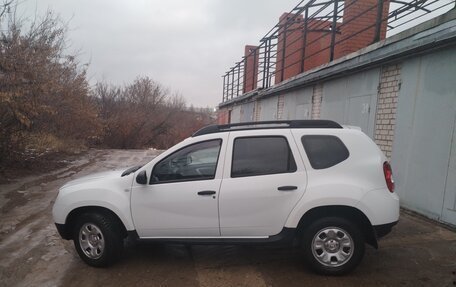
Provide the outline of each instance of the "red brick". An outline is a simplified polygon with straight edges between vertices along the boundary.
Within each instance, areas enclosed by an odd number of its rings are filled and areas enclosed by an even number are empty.
[[[244,55],[246,57],[244,61],[244,66],[243,89],[243,94],[253,90],[257,89],[258,73],[259,53],[258,46],[246,45]],[[255,52],[256,49],[256,54]]]

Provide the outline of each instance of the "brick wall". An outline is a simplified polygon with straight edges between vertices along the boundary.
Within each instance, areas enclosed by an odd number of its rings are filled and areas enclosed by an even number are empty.
[[[303,49],[304,41],[304,22],[303,15],[298,15],[291,13],[285,13],[280,16],[279,21],[280,28],[278,32],[276,58],[275,85],[294,76],[329,62],[330,58],[331,29],[332,21],[308,18],[305,53]],[[374,42],[375,28],[378,11],[378,0],[344,0],[343,22],[336,22],[336,45],[334,51],[334,60],[368,46]],[[245,58],[244,62],[243,93],[257,89],[259,65],[259,51],[258,46],[246,45],[244,54]],[[382,18],[387,17],[389,10],[390,0],[383,0]],[[387,21],[383,21],[380,30],[380,40],[386,37]],[[302,61],[304,56],[306,60]]]
[[[279,120],[283,119],[283,111],[284,107],[285,97],[284,95],[280,95],[278,96],[277,111],[277,120]]]
[[[377,15],[378,0],[345,0],[345,6],[343,18],[343,23],[340,29],[342,39],[350,37],[348,40],[343,40],[338,46],[335,52],[335,58],[341,57],[365,47],[373,43],[375,32],[375,26]],[[384,19],[388,15],[390,2],[389,0],[384,0],[382,14]],[[386,35],[387,22],[385,21],[381,23],[380,35],[380,39],[384,39]]]
[[[260,119],[261,109],[261,105],[259,100],[256,100],[254,104],[254,119],[252,120],[257,121],[261,120]]]
[[[297,16],[292,23],[288,23],[285,28],[285,23],[295,16],[295,14],[285,13],[279,17],[279,25],[281,25],[278,36],[277,49],[276,66],[275,83],[279,83],[284,80],[301,73],[301,52],[303,44],[302,36],[303,16],[301,15]],[[283,54],[285,54],[285,59],[283,59]]]
[[[329,31],[332,25],[332,21],[328,21],[311,19],[308,22],[308,29],[310,30],[307,35],[307,45],[305,51],[304,71],[310,70],[321,65],[328,63],[330,59],[330,55],[331,33]],[[336,33],[336,42],[340,39],[341,35]],[[337,51],[340,46],[336,45],[335,50]],[[340,23],[336,23],[336,27],[340,26]]]
[[[393,140],[394,138],[394,132],[396,116],[397,103],[401,80],[401,64],[392,64],[394,65],[383,66],[381,72],[378,93],[377,111],[376,116],[375,133],[374,137],[377,144],[389,159],[391,158]]]
[[[321,84],[316,84],[313,89],[312,100],[312,104],[311,119],[320,119],[321,107],[322,98],[323,94],[323,85]]]
[[[246,45],[244,55],[246,57],[244,61],[244,65],[243,88],[243,94],[253,90],[257,89],[258,73],[259,53],[258,46]]]
[[[226,108],[222,108],[218,110],[217,115],[217,124],[225,124],[229,123],[229,114],[230,110]]]
[[[375,27],[378,10],[377,5],[379,0],[344,0],[345,7],[342,23],[335,23],[339,32],[336,36],[335,59],[356,51],[373,43],[375,32]],[[275,82],[276,84],[301,73],[303,41],[303,35],[304,22],[303,15],[297,15],[290,13],[283,13],[278,21],[281,26],[278,35],[276,65]],[[329,62],[330,58],[330,52],[331,34],[330,29],[333,21],[315,19],[309,19],[307,23],[308,30],[305,53],[304,70],[306,71]],[[386,35],[387,22],[383,21],[381,27],[380,39],[384,39]],[[383,19],[388,14],[390,1],[384,0],[383,9]],[[293,22],[285,24],[291,18],[296,17]],[[283,53],[284,46],[286,51]]]
[[[333,22],[315,19],[309,19],[307,24],[309,30],[306,37],[306,41],[307,45],[305,51],[305,55],[306,59],[303,64],[304,24],[303,15],[296,16],[293,22],[288,24],[285,31],[285,22],[296,14],[288,13],[283,13],[279,20],[281,27],[279,30],[277,46],[276,68],[275,79],[276,84],[301,73],[301,69],[308,70],[329,62],[330,56],[330,50],[327,48],[330,44],[331,34],[328,30]],[[339,33],[336,37],[336,41],[340,38]],[[341,24],[337,22],[337,27]],[[283,51],[285,43],[285,53]],[[283,61],[283,55],[286,55]]]

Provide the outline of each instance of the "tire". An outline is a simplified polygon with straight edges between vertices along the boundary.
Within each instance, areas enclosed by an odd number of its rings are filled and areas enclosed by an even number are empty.
[[[123,252],[123,241],[121,227],[116,219],[109,215],[98,213],[83,213],[77,220],[73,232],[73,239],[75,247],[81,259],[90,266],[97,267],[104,267],[114,264]]]
[[[341,275],[346,274],[353,270],[361,261],[364,255],[365,247],[365,242],[364,235],[357,225],[346,219],[337,217],[326,217],[317,220],[308,226],[305,230],[303,236],[303,250],[306,262],[315,272],[324,275]]]

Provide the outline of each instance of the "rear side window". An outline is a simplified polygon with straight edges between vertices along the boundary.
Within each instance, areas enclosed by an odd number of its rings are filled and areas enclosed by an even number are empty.
[[[286,138],[277,136],[272,136],[270,137],[248,137],[235,139],[232,164],[231,177],[240,177],[272,174],[296,172],[296,164]]]
[[[315,169],[323,169],[331,167],[345,160],[349,157],[349,152],[345,145],[339,138],[335,136],[325,135],[306,135],[301,138],[301,140],[311,165]]]

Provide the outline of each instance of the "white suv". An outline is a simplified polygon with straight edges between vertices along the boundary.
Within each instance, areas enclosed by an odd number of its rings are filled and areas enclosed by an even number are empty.
[[[121,254],[124,239],[129,236],[141,241],[152,241],[203,244],[289,244],[300,245],[308,265],[321,274],[343,274],[357,266],[364,255],[365,242],[377,248],[377,238],[387,234],[399,219],[399,200],[394,190],[391,168],[385,156],[371,139],[358,129],[341,126],[335,122],[323,120],[301,120],[247,123],[209,126],[198,131],[192,136],[166,151],[142,167],[93,175],[69,182],[61,188],[53,208],[53,214],[59,234],[65,239],[72,239],[81,258],[91,266],[105,266],[111,264]]]

